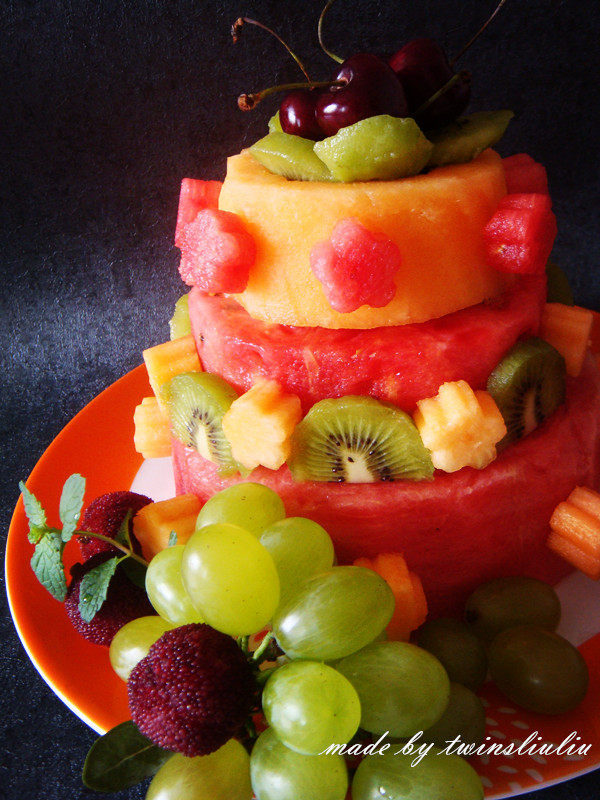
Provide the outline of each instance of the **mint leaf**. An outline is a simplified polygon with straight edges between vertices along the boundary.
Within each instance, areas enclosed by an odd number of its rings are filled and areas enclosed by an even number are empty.
[[[117,725],[96,741],[88,753],[83,768],[83,782],[88,788],[100,792],[113,792],[130,787],[155,774],[173,753],[159,748],[141,734],[133,722],[129,721]]]
[[[64,484],[60,500],[59,509],[59,515],[63,525],[62,536],[62,540],[65,542],[69,541],[76,529],[81,513],[85,488],[85,479],[80,475],[76,473],[70,476]]]
[[[167,547],[168,546],[169,547],[173,546],[177,544],[177,532],[173,529],[170,533],[168,543]]]
[[[110,581],[116,569],[121,557],[116,556],[95,567],[85,574],[82,579],[80,585],[80,590],[79,609],[82,619],[87,622],[91,621],[106,599],[108,589]]]
[[[36,576],[40,582],[50,593],[56,599],[62,602],[65,598],[67,589],[62,558],[63,544],[60,533],[53,531],[45,533],[36,545],[34,553],[31,559],[31,566]]]
[[[120,544],[127,547],[131,550],[133,550],[130,533],[130,522],[133,515],[133,510],[129,508],[123,519],[119,529],[114,538]]]
[[[29,533],[29,540],[34,544],[38,542],[45,531],[47,524],[46,516],[43,508],[41,504],[30,490],[25,485],[23,481],[19,481],[19,488],[22,494],[25,513],[28,519],[30,528]]]

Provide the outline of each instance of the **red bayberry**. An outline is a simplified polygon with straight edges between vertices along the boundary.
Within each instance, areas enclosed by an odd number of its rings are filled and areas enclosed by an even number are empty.
[[[544,166],[536,162],[528,155],[523,153],[514,155],[503,159],[507,190],[507,194],[535,193],[548,194],[548,183],[546,170]]]
[[[175,236],[175,245],[181,248],[182,234],[185,226],[194,220],[199,212],[205,208],[217,208],[222,182],[218,181],[208,181],[184,178],[181,185]]]
[[[112,539],[116,537],[128,511],[132,510],[132,517],[142,508],[152,502],[150,498],[133,492],[125,491],[118,491],[102,495],[94,499],[86,508],[81,519],[80,530],[103,535]],[[121,553],[105,541],[92,537],[78,536],[78,540],[82,555],[85,560],[98,553],[107,552],[114,556]],[[132,536],[132,526],[130,521],[129,531]]]
[[[545,194],[507,194],[501,201],[495,213],[484,230],[487,263],[502,272],[510,273],[537,274],[544,273],[557,231],[556,219],[551,209],[550,197]]]
[[[310,259],[313,272],[322,284],[331,307],[340,312],[352,312],[364,304],[379,308],[387,305],[394,297],[396,290],[394,277],[401,264],[401,257],[397,245],[385,235],[370,231],[354,218],[346,218],[337,223],[333,230],[330,240],[318,243],[312,249]]]
[[[128,681],[129,705],[133,721],[144,735],[161,747],[180,752],[189,757],[211,753],[220,747],[239,730],[253,707],[256,687],[252,671],[244,655],[234,640],[204,624],[190,624],[166,632],[151,648],[147,656],[140,661],[132,671]]]
[[[181,251],[180,274],[185,283],[191,286],[197,286],[207,293],[236,293],[243,292],[247,285],[250,269],[254,262],[256,251],[253,237],[246,231],[240,218],[235,214],[217,209],[206,208],[199,212],[194,221],[185,226],[181,235]]]

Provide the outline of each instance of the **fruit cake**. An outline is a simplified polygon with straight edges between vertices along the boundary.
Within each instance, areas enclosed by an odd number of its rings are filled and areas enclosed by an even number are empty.
[[[329,88],[293,90],[269,123],[269,133],[253,146],[228,159],[225,181],[183,180],[174,242],[181,251],[180,274],[191,291],[177,303],[170,342],[146,350],[145,358],[155,395],[136,410],[136,447],[147,456],[172,453],[177,493],[195,495],[203,502],[219,490],[240,482],[259,482],[279,493],[289,515],[308,517],[324,526],[332,537],[340,564],[397,552],[421,578],[432,611],[454,607],[483,580],[518,574],[555,582],[570,568],[547,545],[551,512],[577,486],[599,487],[600,379],[588,346],[593,315],[566,299],[558,268],[548,261],[556,230],[544,168],[524,153],[502,159],[493,149],[511,119],[510,111],[481,112],[464,117],[464,92],[419,116],[418,83],[399,54],[387,64],[364,54],[347,59]],[[402,112],[388,99],[372,99],[357,111],[340,96],[354,87],[355,96],[392,78],[405,87]]]

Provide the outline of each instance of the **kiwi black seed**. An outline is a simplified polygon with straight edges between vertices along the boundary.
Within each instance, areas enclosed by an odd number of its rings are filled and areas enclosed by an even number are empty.
[[[517,344],[494,369],[488,380],[487,389],[500,409],[507,428],[507,433],[499,446],[503,446],[526,435],[535,429],[565,401],[566,373],[565,361],[558,351],[547,342],[536,337],[532,337]]]
[[[367,397],[348,396],[338,399],[326,399],[315,404],[295,430],[292,440],[292,452],[288,465],[295,479],[334,482],[362,483],[380,481],[415,480],[430,479],[434,473],[431,458],[410,416],[401,410]]]
[[[219,377],[208,373],[190,372],[174,376],[161,390],[161,394],[167,405],[173,434],[186,445],[195,449],[205,458],[217,464],[220,475],[229,475],[238,471],[238,466],[231,455],[231,448],[222,430],[222,418],[238,395],[233,388]]]

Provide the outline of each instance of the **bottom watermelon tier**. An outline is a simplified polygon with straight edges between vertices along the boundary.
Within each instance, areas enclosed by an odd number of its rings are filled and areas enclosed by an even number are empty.
[[[432,613],[440,615],[455,611],[474,587],[491,578],[510,575],[528,575],[554,583],[571,569],[546,547],[551,512],[578,484],[600,489],[600,377],[593,359],[589,357],[580,376],[568,382],[567,402],[537,430],[505,450],[491,465],[480,471],[467,467],[453,474],[437,473],[432,481],[361,484],[295,482],[286,466],[275,472],[259,467],[247,478],[220,478],[214,465],[175,439],[173,457],[177,493],[194,493],[203,501],[219,490],[246,479],[268,485],[282,496],[288,516],[306,516],[322,524],[333,539],[339,563],[350,563],[359,556],[372,556],[385,552],[403,552],[410,569],[421,577]]]

